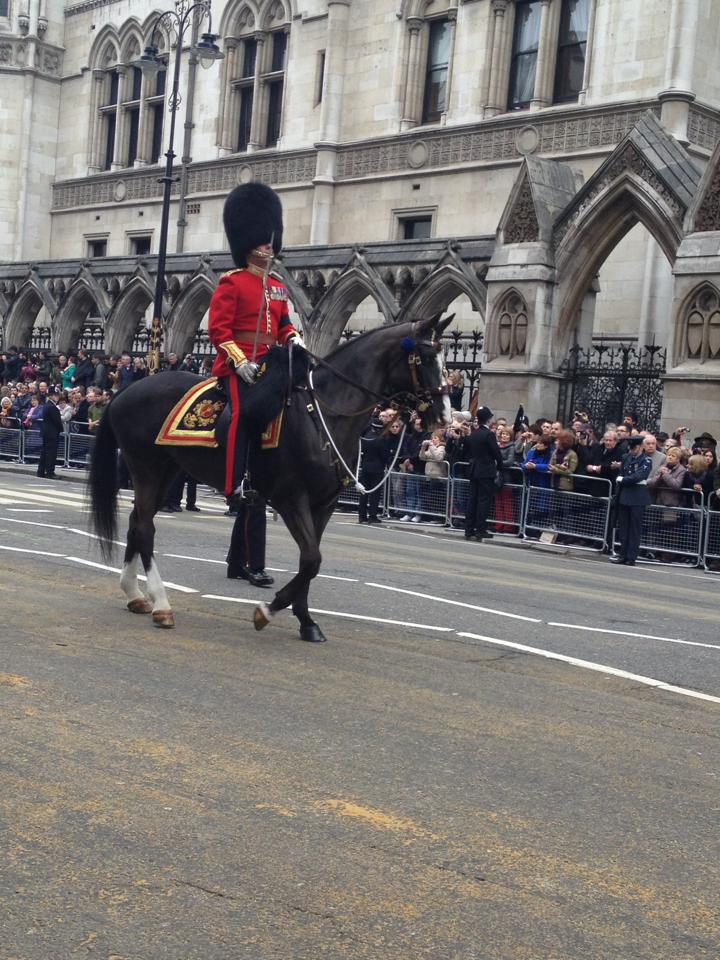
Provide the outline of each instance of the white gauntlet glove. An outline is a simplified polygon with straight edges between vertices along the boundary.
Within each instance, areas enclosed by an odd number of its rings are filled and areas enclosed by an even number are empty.
[[[235,367],[235,374],[247,384],[252,384],[255,380],[259,368],[257,364],[247,360],[242,362],[242,363]]]
[[[307,349],[305,344],[302,338],[299,334],[295,334],[294,336],[290,338],[290,341],[294,347],[299,347],[305,349]]]

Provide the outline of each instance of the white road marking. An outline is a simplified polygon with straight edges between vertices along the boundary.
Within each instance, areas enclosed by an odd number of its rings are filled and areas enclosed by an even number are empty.
[[[52,509],[42,508],[24,508],[8,507],[8,512],[13,512],[40,514],[46,514],[53,513]]]
[[[226,561],[209,558],[199,557],[194,557],[186,555],[180,555],[165,553],[163,557],[210,563],[222,565],[226,565]],[[280,568],[266,567],[265,569],[272,572],[279,572],[286,573],[289,571],[284,568]]]
[[[122,573],[122,569],[85,559],[66,555],[65,559],[83,565],[115,573],[119,575]],[[194,594],[199,592],[197,589],[191,588],[166,581],[163,581],[164,586],[169,589],[176,590],[183,593]],[[147,577],[142,575],[137,578],[147,582]]]
[[[318,574],[318,578],[320,578],[338,581],[349,582],[356,583],[360,581],[356,578],[352,578],[337,576]]]
[[[675,638],[670,638],[623,631],[571,624],[548,622],[548,626],[605,634],[658,641],[709,648],[720,650],[720,645],[686,640]]]
[[[655,679],[635,674],[606,665],[584,660],[558,653],[513,642],[471,633],[458,632],[457,636],[507,648],[553,660],[557,660],[575,666],[593,671],[615,676],[658,689],[720,704],[720,697],[715,696],[687,688],[677,686]]]
[[[42,503],[46,504],[50,503],[73,507],[84,506],[84,504],[76,502],[76,499],[70,499],[76,495],[70,493],[68,496],[58,495],[48,496],[47,494],[33,493],[17,490],[9,490],[0,488],[0,496],[7,498],[11,498],[17,503]]]
[[[454,632],[453,628],[429,625],[383,618],[354,614],[346,612],[334,611],[316,608],[309,608],[309,612],[330,616],[408,627],[437,632]],[[227,596],[202,594],[203,599],[217,600],[243,604],[251,604],[257,606],[260,600],[256,599],[237,598]]]
[[[507,612],[492,608],[485,607],[441,597],[433,596],[428,594],[371,582],[366,582],[365,585],[371,587],[390,591],[430,600],[436,602],[460,607],[522,621],[533,623],[543,623],[541,619],[528,617]]]
[[[61,558],[65,555],[58,553],[54,553],[43,550],[36,550],[3,545],[0,545],[0,550],[10,551],[36,555],[47,557],[52,557]]]
[[[4,517],[2,522],[10,522],[23,524],[42,527],[43,528],[59,530],[72,533],[91,539],[96,540],[100,539],[97,535],[87,531],[59,524],[41,523],[41,522]],[[127,546],[125,541],[110,541],[114,544],[123,547]]]

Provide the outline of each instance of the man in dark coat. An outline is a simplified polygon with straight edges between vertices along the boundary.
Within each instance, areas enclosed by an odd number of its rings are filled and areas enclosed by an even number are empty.
[[[493,415],[489,408],[482,406],[477,409],[476,416],[479,425],[477,430],[465,438],[463,446],[464,458],[470,463],[469,472],[470,486],[465,525],[465,539],[491,539],[492,535],[487,530],[487,520],[492,508],[496,489],[496,477],[503,474],[503,459],[495,434],[487,427]]]
[[[232,579],[244,579],[249,581],[251,585],[258,587],[270,587],[275,581],[265,570],[266,538],[267,519],[266,514],[266,501],[259,496],[250,500],[244,499],[238,502],[227,560],[227,578]]]
[[[38,477],[56,479],[55,468],[57,458],[59,439],[63,429],[60,413],[57,407],[58,394],[49,392],[44,406],[41,424],[41,434],[42,444],[37,473]]]
[[[18,353],[17,347],[11,346],[7,352],[5,362],[5,368],[4,377],[5,383],[17,382],[20,373],[21,365],[21,359]]]
[[[643,519],[645,508],[650,502],[650,495],[647,485],[647,480],[652,470],[652,461],[643,449],[644,437],[634,436],[628,439],[629,452],[623,457],[620,474],[617,478],[617,519],[620,547],[617,557],[611,558],[610,562],[632,566],[635,565],[640,546]]]
[[[95,368],[91,360],[89,359],[85,350],[80,349],[78,352],[76,368],[71,380],[75,386],[81,386],[87,389],[92,382],[95,374]]]

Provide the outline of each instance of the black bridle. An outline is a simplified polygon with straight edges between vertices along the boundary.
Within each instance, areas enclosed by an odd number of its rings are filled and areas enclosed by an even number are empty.
[[[323,358],[307,350],[306,351],[316,365],[323,367],[341,380],[374,400],[373,404],[354,413],[344,414],[334,410],[319,397],[316,390],[311,391],[318,402],[335,415],[353,417],[368,414],[378,403],[396,410],[404,420],[408,420],[412,411],[423,413],[429,409],[435,397],[449,395],[449,385],[443,384],[437,388],[428,388],[420,383],[419,369],[424,364],[418,348],[425,347],[439,353],[442,348],[439,340],[417,341],[412,338],[404,338],[400,346],[406,354],[412,387],[412,391],[400,391],[390,394],[379,394],[349,377]]]

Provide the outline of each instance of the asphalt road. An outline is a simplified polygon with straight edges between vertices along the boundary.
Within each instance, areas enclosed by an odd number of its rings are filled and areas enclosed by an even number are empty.
[[[82,485],[1,472],[0,477],[2,783],[0,817],[5,853],[0,870],[0,958],[54,960],[86,956],[120,960],[238,960],[338,958],[469,960],[720,958],[718,835],[718,713],[720,692],[720,643],[716,623],[717,579],[696,571],[611,567],[601,560],[464,541],[435,529],[358,527],[349,515],[337,514],[325,536],[323,572],[310,597],[329,642],[323,646],[300,643],[291,614],[281,615],[261,634],[250,626],[254,602],[268,593],[223,577],[230,523],[219,498],[202,498],[202,513],[158,517],[158,560],[176,612],[177,630],[161,631],[125,610],[116,575],[102,567],[83,514]],[[282,581],[295,566],[296,552],[282,525],[270,522],[268,564]],[[527,647],[584,662],[547,659]]]

